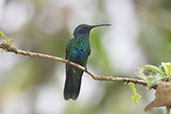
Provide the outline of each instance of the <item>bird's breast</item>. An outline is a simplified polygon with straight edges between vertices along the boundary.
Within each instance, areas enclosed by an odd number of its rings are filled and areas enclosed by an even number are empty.
[[[84,53],[83,49],[79,50],[75,48],[74,49],[73,54],[74,52],[75,56],[83,56],[84,54]]]
[[[68,53],[69,56],[68,57],[69,60],[80,64],[83,65],[85,65],[87,61],[90,49],[90,44],[88,39],[82,38],[78,39],[80,38],[75,38],[70,41],[70,45]]]
[[[76,59],[83,58],[85,55],[86,57],[86,54],[84,50],[82,48],[81,50],[79,49],[73,48],[71,52],[72,53],[72,57]]]

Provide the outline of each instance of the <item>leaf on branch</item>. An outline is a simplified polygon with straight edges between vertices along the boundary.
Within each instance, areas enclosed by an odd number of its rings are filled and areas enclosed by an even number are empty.
[[[150,88],[157,84],[161,79],[161,77],[157,75],[155,76],[148,76],[146,80],[148,88]]]
[[[134,93],[135,96],[132,96],[132,98],[135,104],[138,105],[138,101],[141,97],[136,91],[135,84],[131,82],[128,83],[128,84],[132,89]]]
[[[164,106],[170,107],[171,105],[171,83],[163,82],[159,83],[157,85],[155,96],[156,96],[155,100],[151,102],[151,103],[146,106],[144,110],[147,111],[152,109],[153,108]]]
[[[169,79],[169,74],[171,77],[171,63],[161,63],[163,64],[158,67],[153,65],[144,65],[137,68],[140,68],[140,70],[137,74],[138,77],[143,77],[144,80],[146,80],[148,88],[150,88],[156,85],[157,85],[158,82],[161,82],[166,80]],[[154,72],[149,73],[151,74],[146,74],[143,72],[145,68],[146,69],[153,71]],[[163,68],[165,69],[162,69]],[[147,78],[144,78],[145,77]]]
[[[162,74],[162,73],[161,69],[156,66],[152,65],[142,65],[144,66],[139,66],[139,68],[143,68],[151,70],[157,73]]]
[[[167,76],[169,76],[171,79],[171,62],[168,62],[166,63],[163,62],[161,63]]]
[[[135,72],[138,77],[144,80],[146,80],[147,76],[143,73],[144,69],[142,68],[138,68],[136,72]]]
[[[0,30],[0,36],[5,37],[3,38],[7,38],[7,37],[4,33],[4,32]]]

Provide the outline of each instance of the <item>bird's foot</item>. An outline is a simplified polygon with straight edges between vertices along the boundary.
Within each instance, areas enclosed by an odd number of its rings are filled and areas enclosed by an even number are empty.
[[[70,62],[72,61],[68,60],[67,64],[70,65]]]
[[[87,72],[88,70],[86,66],[84,71]]]

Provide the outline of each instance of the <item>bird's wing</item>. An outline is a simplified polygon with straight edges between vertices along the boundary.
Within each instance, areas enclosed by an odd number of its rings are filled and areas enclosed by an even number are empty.
[[[91,49],[89,49],[88,56],[91,54]]]
[[[66,48],[66,52],[65,59],[69,60],[68,59],[70,47],[70,41],[69,41]],[[66,76],[69,70],[69,64],[67,62],[65,66],[66,68]]]
[[[68,59],[68,57],[70,46],[70,42],[67,44],[66,51],[65,59]]]

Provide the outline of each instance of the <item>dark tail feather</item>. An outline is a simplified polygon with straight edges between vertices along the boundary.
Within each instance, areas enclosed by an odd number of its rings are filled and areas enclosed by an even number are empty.
[[[66,79],[64,91],[64,96],[65,100],[67,100],[71,98],[71,99],[76,100],[79,94],[81,82],[81,76],[80,79],[73,80],[73,77],[71,76],[67,76]]]

